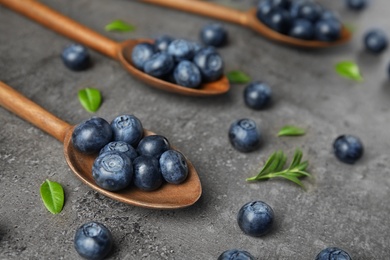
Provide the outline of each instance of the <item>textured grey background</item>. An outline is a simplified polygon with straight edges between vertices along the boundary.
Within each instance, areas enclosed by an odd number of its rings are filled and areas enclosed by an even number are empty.
[[[364,32],[371,27],[383,27],[390,35],[389,0],[376,0],[364,12],[356,13],[346,10],[342,1],[321,1],[324,5],[338,11],[345,21],[353,26],[355,31],[354,39],[348,45],[327,50],[307,51],[279,45],[265,39],[248,29],[232,24],[226,24],[230,37],[230,45],[220,50],[226,62],[226,71],[237,69],[245,71],[254,79],[268,81],[274,92],[274,103],[268,110],[254,111],[245,106],[242,96],[244,85],[232,85],[230,92],[223,96],[208,98],[185,97],[156,90],[134,79],[115,61],[91,50],[94,66],[87,71],[78,73],[66,70],[59,57],[62,50],[71,41],[0,6],[0,79],[67,122],[74,124],[92,116],[81,107],[77,98],[77,91],[90,85],[102,91],[104,102],[96,115],[111,120],[119,114],[132,113],[141,119],[145,127],[165,136],[188,156],[198,170],[203,186],[203,195],[196,204],[186,209],[165,211],[144,209],[121,204],[98,194],[81,183],[70,171],[63,157],[62,144],[43,132],[0,107],[0,259],[79,259],[73,247],[73,238],[76,228],[87,221],[95,220],[106,224],[112,231],[115,241],[115,247],[109,259],[216,259],[222,251],[233,248],[245,249],[260,259],[313,259],[318,252],[328,246],[338,246],[348,251],[354,259],[389,259],[390,251],[389,226],[390,148],[388,131],[390,119],[390,86],[386,71],[390,58],[390,50],[379,56],[368,55],[362,49],[361,39]],[[214,20],[127,0],[74,0],[70,1],[44,0],[48,5],[114,40],[142,37],[152,37],[163,34],[195,40],[201,27]],[[255,174],[269,154],[278,149],[283,149],[290,157],[297,146],[302,148],[314,178],[306,180],[307,192],[283,180],[249,184],[244,179]],[[272,206],[276,215],[276,225],[272,233],[262,238],[252,238],[242,233],[236,222],[236,215],[240,207],[251,200],[263,200]],[[230,146],[226,135],[231,121],[244,117],[253,118],[263,131],[264,141],[261,150],[248,154],[239,153]],[[331,148],[334,138],[343,133],[356,134],[365,144],[365,156],[354,166],[341,163],[333,156]],[[65,189],[66,201],[63,211],[58,215],[52,215],[43,207],[38,188],[46,178],[61,183]],[[360,84],[336,76],[333,67],[335,63],[342,60],[356,60],[361,67],[365,80]],[[136,25],[136,32],[124,34],[105,32],[104,27],[108,22],[119,18]],[[284,124],[293,124],[307,128],[306,136],[293,138],[277,138],[276,133]],[[253,5],[254,1],[217,1],[244,11]]]

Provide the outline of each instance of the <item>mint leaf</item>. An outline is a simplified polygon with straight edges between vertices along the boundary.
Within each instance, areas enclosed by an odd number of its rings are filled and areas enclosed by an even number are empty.
[[[87,88],[79,90],[78,95],[79,100],[83,107],[89,112],[95,112],[99,109],[101,102],[101,95],[100,91],[94,88]]]
[[[234,83],[241,84],[248,83],[252,80],[251,79],[248,75],[241,71],[235,70],[227,73],[227,77],[230,82],[230,83]]]
[[[286,125],[279,130],[278,135],[279,136],[298,136],[303,135],[305,134],[305,130],[303,128],[295,127],[297,126]]]
[[[357,81],[361,81],[363,80],[363,76],[362,78],[359,68],[357,64],[351,61],[344,61],[337,63],[335,66],[335,71],[342,77],[353,80]]]
[[[40,190],[40,194],[44,204],[47,209],[53,214],[57,214],[61,212],[64,204],[64,192],[62,187],[59,183],[50,181],[48,179],[41,185]]]
[[[136,30],[135,26],[127,23],[121,20],[114,20],[105,26],[105,30],[108,31],[125,32],[131,32]]]

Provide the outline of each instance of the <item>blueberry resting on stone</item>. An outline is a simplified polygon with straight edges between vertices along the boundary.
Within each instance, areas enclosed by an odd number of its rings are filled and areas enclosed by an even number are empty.
[[[196,53],[193,60],[195,64],[199,69],[201,73],[202,77],[203,82],[210,82],[218,80],[223,74],[223,66],[224,66],[222,58],[216,51],[214,48],[203,48]]]
[[[111,126],[113,133],[113,137],[114,141],[123,141],[133,146],[133,147],[137,147],[136,146],[143,136],[143,127],[141,122],[138,118],[133,115],[122,115],[117,117],[111,122]]]
[[[133,48],[131,56],[132,58],[132,62],[137,69],[143,70],[145,62],[151,58],[152,56],[156,51],[154,45],[149,43],[139,43]]]
[[[123,153],[115,151],[110,152],[102,153],[95,159],[92,169],[92,175],[97,185],[106,190],[113,191],[117,191],[127,187],[130,184],[133,177],[133,167],[130,158]]]
[[[182,39],[176,39],[170,43],[167,50],[168,54],[170,54],[176,62],[178,62],[184,60],[190,60],[193,58],[194,54],[194,46],[192,42]]]
[[[256,124],[253,120],[249,119],[241,119],[237,120],[231,124],[228,135],[229,136],[229,140],[233,147],[239,151],[244,152],[250,152],[255,150],[260,147],[261,140],[261,136]]]
[[[77,229],[74,239],[74,246],[79,255],[84,258],[90,260],[100,260],[105,258],[110,252],[113,245],[113,238],[111,233],[107,227],[100,223],[96,222],[90,222],[83,225]]]
[[[381,53],[382,52],[387,48],[388,44],[388,40],[384,32],[380,30],[369,30],[364,36],[364,43],[366,50],[367,50],[372,53],[377,54]]]
[[[204,45],[208,46],[221,47],[227,44],[228,36],[228,34],[226,30],[221,24],[217,23],[213,23],[205,26],[201,29],[200,36],[201,41]]]
[[[161,173],[163,177],[168,183],[179,184],[183,182],[187,178],[188,172],[188,166],[185,158],[180,152],[173,150],[167,150],[160,156],[159,162]]]
[[[367,0],[346,0],[346,4],[349,9],[357,11],[363,10],[367,5]]]
[[[105,153],[106,152],[115,151],[123,153],[130,158],[131,161],[133,161],[138,155],[135,149],[129,144],[125,142],[121,141],[114,141],[109,143],[101,149],[99,154]]]
[[[330,247],[323,250],[316,256],[315,260],[352,260],[351,256],[345,251],[336,247]]]
[[[288,34],[293,37],[296,38],[306,40],[312,40],[314,37],[314,28],[313,23],[305,19],[297,19],[293,21],[292,25]]]
[[[181,60],[175,68],[173,74],[175,82],[179,85],[189,88],[199,88],[202,82],[202,78],[201,73],[199,69],[193,62],[186,60]]]
[[[280,33],[285,34],[290,30],[291,24],[292,23],[289,12],[283,9],[277,8],[278,9],[273,9],[268,15],[266,18],[265,23],[272,29]]]
[[[230,249],[232,250],[227,250],[222,253],[218,258],[217,260],[254,260],[257,259],[248,252],[243,250],[234,249]]]
[[[159,164],[158,160],[154,157],[142,155],[135,159],[133,163],[134,171],[134,185],[139,188],[146,191],[150,191],[158,189],[162,184],[163,178],[159,168]]]
[[[91,154],[99,152],[104,146],[112,140],[113,134],[112,130],[109,123],[105,119],[98,117],[93,117],[76,126],[72,134],[72,143],[75,148],[82,153]]]
[[[350,164],[352,164],[362,157],[364,150],[363,145],[360,139],[357,137],[350,135],[341,135],[334,141],[333,145],[333,149],[336,156],[340,161]]]
[[[143,68],[144,72],[154,77],[160,78],[171,73],[175,65],[174,61],[171,55],[170,55],[166,52],[159,52],[157,53],[156,53],[145,62]]]
[[[158,160],[162,154],[166,151],[170,149],[170,145],[168,141],[164,136],[158,135],[151,135],[144,137],[139,143],[137,149],[138,154],[141,155],[149,156],[154,157]]]
[[[167,35],[163,35],[158,37],[157,37],[154,44],[157,50],[162,52],[163,51],[167,51],[169,44],[175,39],[172,37]]]
[[[246,234],[251,236],[258,237],[262,236],[268,233],[271,229],[273,225],[274,219],[274,213],[272,209],[269,205],[264,202],[260,201],[255,201],[244,204],[239,211],[237,218],[238,224],[241,230]]]
[[[329,42],[330,41],[334,41],[340,38],[341,32],[341,23],[337,20],[331,19],[327,19],[325,20],[319,20],[315,25],[315,34],[317,39],[321,41],[325,41]]]
[[[266,107],[270,104],[272,95],[272,93],[271,89],[268,84],[267,84],[263,82],[255,81],[246,86],[246,87],[244,91],[244,101],[247,106],[253,109],[258,110],[262,109]]]
[[[90,56],[88,51],[87,48],[79,44],[72,44],[70,45],[64,49],[61,55],[62,60],[66,67],[70,69],[75,71],[79,71],[87,69],[91,64]]]

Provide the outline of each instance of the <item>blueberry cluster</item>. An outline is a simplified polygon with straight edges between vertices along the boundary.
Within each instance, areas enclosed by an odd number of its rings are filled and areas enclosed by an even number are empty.
[[[257,18],[271,29],[283,34],[296,38],[304,40],[316,40],[329,42],[339,40],[341,33],[342,25],[334,13],[324,8],[320,5],[310,0],[260,0],[257,6]]]
[[[175,39],[166,35],[157,38],[153,44],[144,42],[137,45],[133,48],[131,55],[133,65],[140,70],[154,77],[158,78],[189,88],[199,88],[202,83],[212,82],[218,80],[223,74],[223,60],[215,48],[211,46],[203,47],[197,43],[182,39]]]
[[[162,185],[164,181],[173,184],[180,184],[187,178],[188,172],[188,166],[185,157],[178,151],[171,149],[169,142],[164,136],[158,135],[154,135],[144,136],[144,130],[141,121],[133,115],[122,115],[117,117],[110,123],[99,117],[93,117],[76,126],[72,135],[72,142],[74,147],[81,152],[89,154],[94,154],[99,153],[93,164],[92,174],[96,184],[104,189],[111,191],[117,191],[125,188],[132,184],[141,189],[147,191],[151,191],[157,189]]]

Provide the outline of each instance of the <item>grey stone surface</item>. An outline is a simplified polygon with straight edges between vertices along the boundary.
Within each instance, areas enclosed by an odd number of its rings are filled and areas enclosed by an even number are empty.
[[[328,246],[338,246],[348,251],[354,259],[388,259],[390,254],[389,226],[390,168],[389,124],[390,120],[390,85],[386,71],[390,56],[390,50],[379,56],[368,55],[362,49],[361,39],[364,32],[371,27],[390,28],[389,10],[390,2],[386,0],[377,0],[359,14],[346,10],[342,1],[322,1],[323,5],[338,11],[346,22],[354,26],[355,34],[351,44],[326,50],[307,51],[279,45],[267,40],[248,29],[232,24],[226,24],[230,37],[229,45],[220,50],[226,62],[226,72],[237,68],[246,72],[254,79],[267,81],[273,88],[275,100],[271,108],[261,111],[253,111],[245,106],[242,96],[244,85],[232,85],[229,94],[211,98],[191,98],[168,93],[150,87],[134,79],[115,61],[91,50],[94,66],[87,71],[78,73],[66,70],[59,57],[62,50],[71,41],[5,8],[0,5],[0,79],[13,87],[63,120],[75,124],[92,116],[81,107],[77,98],[77,91],[90,85],[102,91],[104,102],[96,115],[110,120],[119,114],[132,113],[141,119],[145,127],[165,136],[191,160],[199,172],[203,187],[203,195],[195,205],[181,210],[151,210],[122,204],[100,195],[83,184],[74,176],[66,164],[60,142],[0,107],[0,259],[79,259],[73,247],[73,236],[78,226],[90,220],[100,221],[110,227],[115,240],[115,247],[109,259],[216,259],[222,251],[233,248],[245,249],[260,259],[313,259],[318,252]],[[83,0],[72,1],[47,0],[41,1],[108,37],[120,41],[128,38],[149,37],[164,34],[196,40],[200,27],[214,20],[131,1]],[[306,192],[293,184],[280,180],[249,184],[244,179],[255,174],[269,154],[278,149],[283,149],[290,157],[297,146],[302,148],[314,178],[305,180]],[[261,238],[252,238],[242,233],[236,222],[236,214],[241,206],[250,200],[263,200],[273,207],[276,217],[276,226],[270,234]],[[260,150],[246,155],[235,150],[228,143],[227,132],[230,122],[242,117],[253,118],[263,130],[264,142]],[[346,165],[336,160],[331,149],[333,140],[344,132],[360,136],[365,146],[364,158],[354,165]],[[39,194],[40,184],[48,178],[64,185],[66,200],[63,211],[57,215],[50,214],[44,207]],[[342,60],[356,60],[361,67],[365,80],[360,84],[336,76],[333,67],[335,63]],[[106,23],[119,18],[136,25],[136,32],[122,34],[103,31]],[[275,134],[284,124],[293,124],[307,128],[306,136],[293,138],[278,138]],[[255,1],[216,1],[244,11],[253,5]]]

